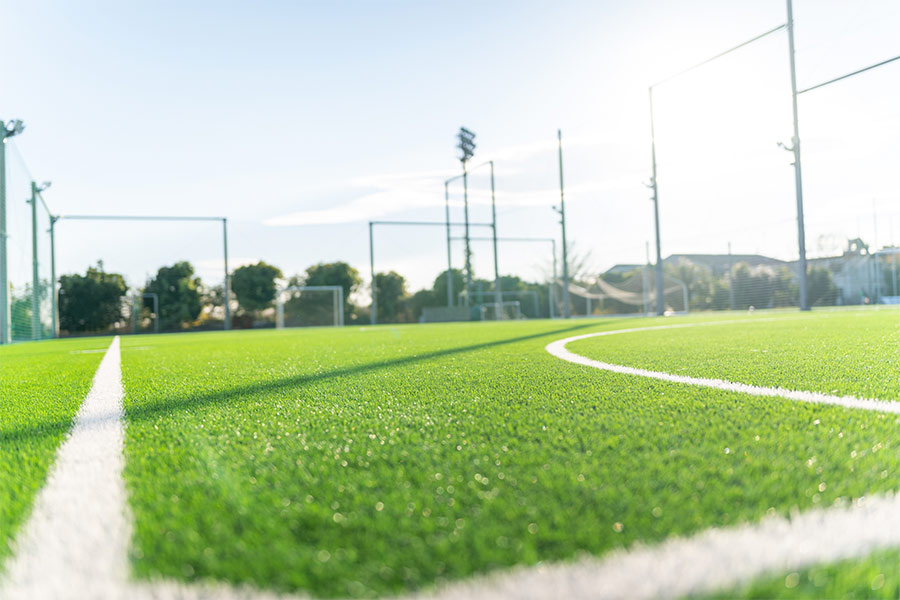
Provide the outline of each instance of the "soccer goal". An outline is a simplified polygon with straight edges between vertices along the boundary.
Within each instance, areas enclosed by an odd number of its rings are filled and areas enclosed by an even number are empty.
[[[330,324],[336,327],[344,326],[344,291],[342,286],[291,286],[279,291],[276,297],[276,327],[280,329],[288,327],[326,326]]]
[[[481,310],[481,320],[498,320],[503,319],[518,320],[523,318],[522,316],[520,302],[516,301],[505,301],[501,303],[485,303],[478,305]]]

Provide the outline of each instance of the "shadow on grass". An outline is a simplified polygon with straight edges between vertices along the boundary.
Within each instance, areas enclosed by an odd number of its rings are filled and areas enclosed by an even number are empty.
[[[401,357],[360,365],[350,366],[319,373],[309,373],[287,377],[261,383],[250,384],[196,395],[162,398],[151,404],[126,409],[126,420],[131,422],[149,419],[174,410],[201,408],[211,405],[236,401],[250,394],[271,392],[301,387],[307,384],[340,377],[356,375],[442,357],[557,335],[600,325],[608,321],[598,320],[589,323],[516,337],[432,351],[421,354]],[[69,420],[60,420],[38,425],[0,431],[0,446],[35,437],[54,436],[67,432],[73,423]],[[97,423],[107,420],[111,417],[101,415],[96,419]]]

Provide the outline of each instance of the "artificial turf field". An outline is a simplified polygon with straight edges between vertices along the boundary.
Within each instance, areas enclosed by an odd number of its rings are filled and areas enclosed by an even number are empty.
[[[225,581],[278,591],[302,591],[321,597],[386,595],[424,588],[515,565],[564,560],[743,522],[900,489],[899,420],[892,415],[693,387],[602,371],[564,362],[543,350],[553,340],[591,332],[665,324],[724,321],[715,325],[620,334],[571,342],[569,351],[608,362],[694,376],[885,400],[899,400],[897,344],[900,340],[900,311],[873,309],[694,316],[664,319],[606,319],[364,327],[123,337],[122,366],[126,413],[125,476],[133,517],[132,568],[135,577]],[[102,354],[81,351],[106,347],[108,339],[13,346],[0,352],[0,501],[14,500],[0,506],[0,533],[8,539],[21,521]],[[900,587],[900,553],[885,552],[870,558],[768,577],[725,593],[729,595],[895,595]]]

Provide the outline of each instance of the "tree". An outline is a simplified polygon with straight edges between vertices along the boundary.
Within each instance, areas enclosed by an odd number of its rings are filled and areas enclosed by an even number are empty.
[[[155,278],[151,279],[144,288],[144,293],[157,293],[159,301],[159,316],[161,330],[173,330],[185,328],[198,318],[202,309],[201,294],[202,285],[199,277],[194,277],[194,268],[188,261],[180,261],[171,266],[159,268]]]
[[[245,265],[235,270],[231,278],[231,288],[241,308],[250,312],[255,312],[270,307],[275,299],[276,293],[276,280],[283,277],[280,269],[263,261],[259,261],[256,265]]]
[[[424,307],[431,306],[436,306],[440,304],[436,299],[433,291],[425,289],[416,292],[408,299],[407,304],[413,319],[417,321],[421,318]]]
[[[98,262],[97,268],[89,267],[84,277],[78,274],[60,276],[59,301],[58,307],[61,329],[70,332],[94,332],[107,329],[122,318],[121,307],[121,299],[128,289],[121,274],[104,272],[102,264]]]
[[[405,301],[408,296],[405,278],[394,271],[384,273],[375,273],[375,285],[377,292],[377,310],[379,320],[383,322],[406,322],[410,320]]]
[[[433,299],[436,306],[446,306],[447,298],[447,270],[443,270],[436,278],[433,285]],[[459,297],[459,293],[465,290],[465,282],[463,272],[459,269],[452,269],[451,274],[453,297],[453,304],[456,305]]]

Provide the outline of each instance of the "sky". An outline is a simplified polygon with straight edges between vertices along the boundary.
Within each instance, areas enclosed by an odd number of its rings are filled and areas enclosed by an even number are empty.
[[[562,130],[567,227],[573,253],[595,274],[617,263],[643,263],[653,235],[652,205],[646,185],[650,174],[648,87],[691,65],[786,22],[783,0],[489,1],[204,2],[0,1],[5,26],[0,41],[0,119],[24,119],[27,129],[12,141],[9,161],[10,267],[13,283],[30,277],[29,179],[53,181],[43,197],[53,214],[199,215],[227,217],[230,267],[265,260],[291,276],[318,262],[347,261],[369,279],[369,220],[444,221],[444,180],[461,172],[453,137],[461,125],[477,133],[473,166],[494,159],[498,234],[502,237],[560,238],[557,130]],[[791,260],[798,256],[792,156],[776,146],[792,136],[787,37],[783,30],[707,66],[654,87],[662,254],[712,252],[759,253]],[[900,200],[892,177],[899,163],[900,61],[799,97],[808,252],[812,256],[839,253],[850,236],[881,247],[900,237]],[[189,259],[209,284],[223,280],[221,223],[98,223],[61,220],[56,224],[57,273],[82,271],[99,260],[138,287],[163,264]],[[798,85],[801,89],[899,54],[900,5],[890,0],[794,0]],[[396,270],[408,279],[410,291],[429,286],[447,264],[445,231],[440,227],[375,226],[375,270]],[[551,270],[550,243],[499,242],[500,273],[544,280]],[[470,220],[482,224],[491,220],[489,172],[481,166],[469,178]],[[475,276],[493,278],[491,244],[473,240]],[[462,185],[450,185],[452,221],[463,220]],[[462,266],[463,246],[452,241],[452,264]],[[41,233],[41,272],[48,268],[45,234]],[[473,225],[472,236],[488,236],[491,229]]]

